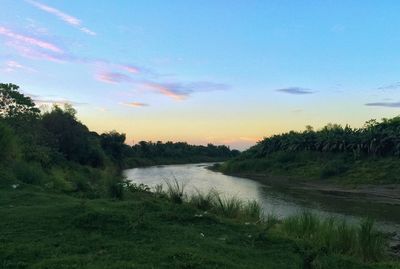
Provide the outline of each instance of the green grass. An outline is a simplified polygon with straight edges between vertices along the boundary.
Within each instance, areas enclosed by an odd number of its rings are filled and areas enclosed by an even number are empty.
[[[123,200],[113,199],[90,199],[62,194],[51,193],[37,186],[23,184],[15,189],[4,183],[0,189],[0,268],[89,268],[253,268],[396,268],[394,264],[363,263],[360,259],[329,252],[324,252],[306,240],[299,240],[265,228],[264,223],[245,225],[242,219],[228,218],[198,209],[190,203],[176,203],[160,191],[151,194],[143,185],[125,192]],[[224,209],[234,213],[239,202],[235,200],[225,200]],[[258,206],[250,203],[247,210],[254,213],[258,211]]]
[[[363,158],[356,161],[352,156],[341,153],[300,152],[275,152],[264,158],[255,158],[243,156],[226,162],[220,165],[215,166],[215,170],[230,174],[244,174],[248,176],[255,175],[284,176],[292,179],[303,180],[329,180],[344,184],[377,184],[400,183],[400,159],[395,157]]]
[[[187,202],[198,209],[205,211],[209,211],[215,214],[229,218],[244,221],[249,221],[253,222],[261,220],[262,209],[260,205],[257,201],[249,201],[245,202],[234,196],[232,197],[225,197],[221,195],[215,190],[210,190],[209,192],[203,193],[197,190],[196,193],[191,195],[187,198]]]
[[[376,230],[374,223],[371,219],[366,219],[358,225],[350,225],[343,221],[338,220],[334,218],[329,218],[323,219],[309,212],[303,212],[302,214],[284,219],[279,230],[288,235],[293,237],[312,242],[316,246],[327,250],[332,253],[356,256],[365,261],[377,261],[382,260],[385,256],[385,251],[387,247],[387,241],[384,235]]]
[[[172,202],[180,204],[183,203],[183,202],[185,198],[185,194],[184,190],[185,188],[185,184],[180,183],[175,177],[172,181],[170,180],[165,180],[167,187],[166,193],[168,197]]]

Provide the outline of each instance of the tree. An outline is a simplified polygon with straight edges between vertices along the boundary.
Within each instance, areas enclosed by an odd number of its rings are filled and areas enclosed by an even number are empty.
[[[0,83],[0,118],[12,118],[24,116],[29,116],[38,117],[40,113],[39,109],[35,107],[35,104],[31,98],[24,95],[18,91],[19,86],[12,84],[6,84]]]
[[[125,142],[126,136],[125,134],[121,134],[115,131],[110,131],[112,132],[105,133],[101,135],[101,145],[104,151],[109,155],[116,161],[120,164],[123,160],[124,154],[124,149],[126,146],[124,142]]]
[[[51,112],[43,114],[42,122],[45,129],[52,135],[56,142],[57,150],[59,151],[69,160],[84,164],[88,163],[90,154],[89,142],[90,133],[86,126],[77,121],[74,114],[71,109],[64,110],[57,106],[54,106]]]

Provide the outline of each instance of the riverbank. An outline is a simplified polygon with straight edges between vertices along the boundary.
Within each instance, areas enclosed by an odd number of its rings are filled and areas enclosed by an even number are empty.
[[[193,157],[182,159],[184,158],[140,158],[136,157],[132,158],[128,158],[125,160],[124,169],[138,168],[155,166],[162,165],[169,165],[186,164],[209,163],[215,163],[227,161],[228,159],[224,157],[213,157],[195,156],[191,156]]]
[[[366,268],[398,268],[398,264],[394,262],[377,263],[371,262],[365,263],[353,257],[331,253],[301,239],[292,239],[267,228],[264,224],[247,223],[244,219],[228,218],[200,210],[188,203],[175,203],[164,196],[134,187],[125,193],[124,200],[96,199],[87,199],[58,193],[50,193],[36,186],[21,184],[17,186],[0,186],[0,234],[1,238],[0,257],[2,268],[147,268],[332,268]]]
[[[223,174],[238,177],[252,179],[261,183],[284,190],[300,190],[310,192],[317,192],[328,195],[351,199],[365,199],[377,203],[393,205],[397,205],[400,206],[400,184],[393,184],[375,185],[371,184],[355,185],[346,185],[340,184],[336,181],[332,180],[306,180],[296,179],[291,176],[273,175],[265,173],[235,172],[226,172],[218,166],[209,166],[208,169],[217,172],[222,172]]]

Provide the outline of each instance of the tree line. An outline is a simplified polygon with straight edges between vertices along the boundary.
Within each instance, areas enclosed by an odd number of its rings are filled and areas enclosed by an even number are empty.
[[[342,153],[351,154],[354,158],[369,157],[386,157],[391,156],[400,157],[400,116],[389,119],[384,118],[380,121],[374,120],[368,120],[362,128],[352,128],[347,125],[344,127],[338,124],[329,124],[319,130],[315,131],[311,126],[307,126],[305,131],[300,132],[292,131],[267,138],[265,138],[243,154],[243,156],[251,156],[259,158],[266,157],[271,154],[279,151],[288,152],[295,152],[306,151],[323,152]]]
[[[66,189],[90,189],[101,181],[106,181],[113,177],[116,178],[120,170],[132,163],[132,160],[142,158],[158,158],[158,157],[179,159],[183,161],[195,155],[200,161],[206,157],[226,159],[239,154],[225,146],[196,146],[181,142],[177,143],[170,142],[164,143],[158,142],[154,143],[142,141],[132,146],[125,144],[126,138],[125,134],[112,131],[101,134],[91,131],[77,119],[76,110],[67,103],[63,108],[55,105],[48,112],[42,112],[30,97],[22,94],[16,84],[0,84],[0,165],[3,169],[0,173],[0,178],[15,178],[27,181],[40,181],[52,186],[59,185]]]

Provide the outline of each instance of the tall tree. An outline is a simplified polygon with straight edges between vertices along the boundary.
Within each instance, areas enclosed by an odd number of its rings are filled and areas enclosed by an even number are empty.
[[[0,117],[5,118],[12,118],[24,116],[31,116],[38,117],[40,113],[39,109],[35,107],[35,103],[33,101],[30,97],[26,96],[18,91],[19,86],[10,83],[6,84],[0,83]]]

